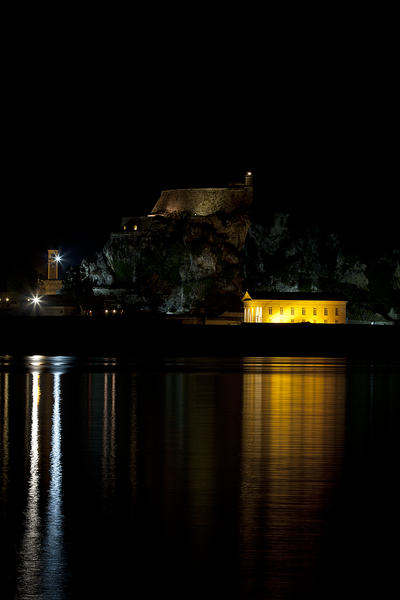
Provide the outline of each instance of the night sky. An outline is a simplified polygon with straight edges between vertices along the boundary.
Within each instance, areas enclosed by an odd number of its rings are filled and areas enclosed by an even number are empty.
[[[149,214],[163,189],[190,187],[225,187],[228,183],[244,181],[246,170],[254,171],[256,202],[277,210],[299,210],[326,215],[326,226],[330,228],[332,219],[364,240],[376,235],[376,243],[395,238],[394,204],[399,200],[398,153],[397,77],[393,75],[392,42],[390,34],[377,41],[370,37],[354,40],[350,31],[309,36],[286,32],[273,39],[259,31],[245,40],[239,37],[240,29],[222,31],[209,23],[205,42],[199,28],[160,37],[152,29],[143,42],[143,23],[136,22],[131,31],[67,25],[32,31],[28,22],[16,25],[7,61],[3,146],[5,150],[1,220],[0,283],[3,290],[9,269],[28,265],[41,270],[47,248],[59,248],[68,267],[102,248],[112,230],[118,229],[123,216]]]

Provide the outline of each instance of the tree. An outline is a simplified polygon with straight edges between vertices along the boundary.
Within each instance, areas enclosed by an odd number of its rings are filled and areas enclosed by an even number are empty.
[[[82,313],[86,310],[88,310],[93,297],[93,286],[88,277],[82,279],[80,275],[79,266],[67,268],[64,279],[63,292],[78,304]]]

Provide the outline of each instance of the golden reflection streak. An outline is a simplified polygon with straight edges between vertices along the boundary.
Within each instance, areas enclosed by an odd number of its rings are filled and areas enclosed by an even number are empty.
[[[243,510],[242,537],[245,551],[251,552],[252,531],[256,528],[264,527],[270,560],[277,556],[285,556],[287,551],[285,545],[288,539],[304,537],[304,544],[308,543],[306,526],[302,528],[301,523],[310,524],[316,517],[312,508],[318,504],[318,498],[332,487],[343,453],[343,445],[345,390],[345,370],[336,368],[337,364],[322,360],[313,365],[313,360],[297,362],[284,359],[286,364],[266,364],[264,371],[257,363],[258,371],[252,371],[255,361],[249,361],[247,366],[252,365],[243,380],[244,405],[243,410],[242,496]],[[265,513],[260,523],[260,505],[264,507]]]

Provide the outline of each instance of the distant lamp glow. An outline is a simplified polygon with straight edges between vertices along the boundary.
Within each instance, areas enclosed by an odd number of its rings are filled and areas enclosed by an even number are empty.
[[[248,171],[246,174],[245,181],[245,185],[251,187],[253,186],[253,175],[251,171]]]
[[[33,303],[35,304],[39,304],[40,302],[40,297],[36,295],[37,296],[33,296],[32,299]]]

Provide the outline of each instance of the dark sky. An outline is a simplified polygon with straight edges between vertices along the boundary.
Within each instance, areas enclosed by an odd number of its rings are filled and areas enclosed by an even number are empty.
[[[149,213],[163,190],[176,187],[222,187],[233,181],[243,181],[246,170],[254,171],[257,201],[277,210],[303,209],[311,215],[318,211],[326,214],[328,227],[331,218],[342,221],[358,235],[368,237],[373,230],[385,238],[385,227],[395,234],[393,208],[399,197],[398,174],[398,93],[393,68],[393,52],[391,35],[360,38],[351,31],[323,30],[317,35],[281,30],[282,35],[272,37],[259,30],[243,39],[241,29],[221,31],[209,24],[206,34],[198,28],[160,37],[137,21],[130,31],[76,24],[31,30],[28,22],[16,26],[6,60],[3,153],[3,186],[1,220],[0,285],[12,265],[28,264],[40,269],[47,248],[58,247],[70,265],[100,249],[125,215]]]

